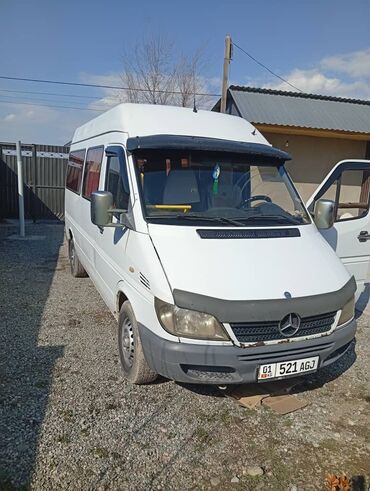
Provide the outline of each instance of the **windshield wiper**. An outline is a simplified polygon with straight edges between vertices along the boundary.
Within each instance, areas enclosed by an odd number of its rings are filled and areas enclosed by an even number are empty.
[[[200,221],[215,222],[229,224],[240,227],[245,225],[243,223],[233,219],[224,217],[215,217],[211,216],[209,217],[202,215],[187,213],[186,214],[168,215],[170,214],[147,217],[151,219],[163,218],[168,219],[168,218],[182,220],[190,220],[194,221],[198,220]]]
[[[302,222],[298,220],[293,217],[289,217],[282,215],[250,215],[252,216],[244,217],[239,217],[235,218],[238,220],[249,221],[271,221],[296,224],[301,224]]]
[[[236,220],[230,218],[224,217],[214,217],[212,216],[208,217],[203,215],[189,214],[185,214],[183,215],[177,215],[176,218],[181,219],[191,219],[207,221],[218,222],[229,224],[236,226],[244,226],[244,224]]]

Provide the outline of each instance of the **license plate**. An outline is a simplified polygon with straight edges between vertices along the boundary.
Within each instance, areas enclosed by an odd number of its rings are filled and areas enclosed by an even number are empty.
[[[266,380],[274,378],[282,378],[294,375],[313,371],[318,369],[319,356],[315,357],[289,361],[260,365],[258,373],[258,380]]]

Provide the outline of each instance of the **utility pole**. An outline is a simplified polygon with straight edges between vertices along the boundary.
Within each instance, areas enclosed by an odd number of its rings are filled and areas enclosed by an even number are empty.
[[[229,72],[229,66],[232,56],[232,43],[230,35],[225,36],[225,47],[224,58],[223,73],[222,88],[221,103],[220,112],[225,114],[226,110],[226,104],[228,84]]]

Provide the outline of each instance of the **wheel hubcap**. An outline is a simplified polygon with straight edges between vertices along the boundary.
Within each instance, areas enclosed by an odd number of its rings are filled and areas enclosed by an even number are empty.
[[[124,360],[127,366],[130,367],[132,366],[134,357],[134,339],[132,325],[129,319],[127,317],[123,322],[121,337],[122,343],[122,352]]]

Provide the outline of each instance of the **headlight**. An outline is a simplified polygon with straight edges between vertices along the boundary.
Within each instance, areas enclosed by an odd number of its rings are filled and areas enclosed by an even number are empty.
[[[200,339],[209,340],[229,340],[229,337],[221,324],[211,315],[195,311],[184,309],[155,298],[155,309],[160,323],[164,329],[175,336]]]
[[[339,327],[344,324],[351,320],[354,316],[355,312],[355,300],[354,295],[349,302],[348,301],[342,309],[342,310],[338,323],[338,327]]]

